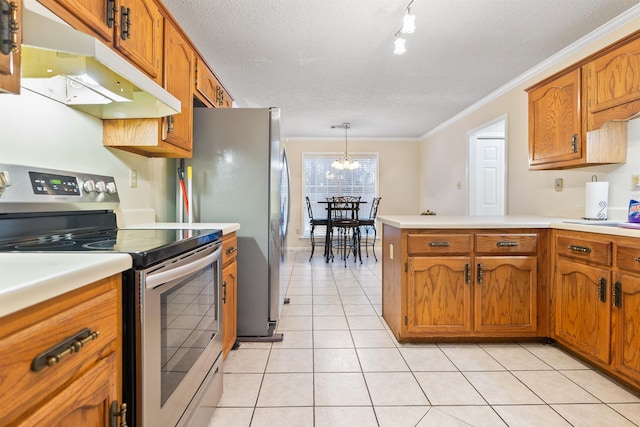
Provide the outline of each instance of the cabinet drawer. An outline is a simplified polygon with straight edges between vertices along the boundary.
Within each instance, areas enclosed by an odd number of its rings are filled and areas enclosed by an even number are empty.
[[[603,265],[611,265],[611,242],[606,242],[560,235],[557,238],[557,251],[558,255],[576,259],[584,260],[593,263]]]
[[[442,254],[467,253],[471,251],[471,234],[408,234],[408,254]]]
[[[636,247],[626,246],[622,246],[618,245],[616,251],[617,265],[619,269],[624,270],[631,272],[640,274],[640,248]]]
[[[233,260],[237,257],[237,237],[235,231],[234,233],[227,235],[223,237],[223,245],[222,264],[225,265]]]
[[[491,254],[512,254],[516,253],[521,254],[532,254],[536,253],[537,239],[537,234],[477,234],[475,237],[475,243],[476,253]]]
[[[120,304],[117,290],[112,288],[88,300],[78,299],[74,305],[62,310],[53,310],[54,304],[41,304],[35,311],[25,310],[25,316],[9,317],[8,329],[16,331],[0,340],[0,370],[3,374],[0,383],[0,394],[7,402],[11,402],[10,409],[0,415],[0,425],[4,425],[18,415],[41,403],[50,399],[66,386],[97,364],[100,360],[117,351],[119,320],[118,308]],[[63,353],[63,349],[71,348],[71,343],[66,343],[58,349],[52,350],[85,328],[98,334],[97,339],[88,339],[81,345],[77,345],[74,352]],[[58,362],[49,366],[43,363],[38,371],[32,369],[34,359],[43,353],[59,355]]]

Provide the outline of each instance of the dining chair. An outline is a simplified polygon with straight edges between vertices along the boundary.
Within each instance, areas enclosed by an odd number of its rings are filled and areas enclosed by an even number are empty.
[[[317,218],[313,216],[313,211],[309,197],[305,195],[307,210],[309,218],[310,230],[311,254],[309,260],[310,262],[314,254],[315,246],[325,246],[325,242],[316,242],[315,237],[315,228],[319,226],[327,226],[328,222],[327,218]]]
[[[332,251],[335,247],[346,266],[346,260],[352,252],[354,256],[354,263],[358,258],[362,264],[360,248],[360,236],[359,219],[358,215],[361,196],[341,196],[337,197],[326,198],[328,202],[331,202],[331,209],[330,232],[331,244],[326,246]],[[333,251],[330,256],[333,260]]]
[[[368,256],[368,247],[371,246],[373,255],[377,262],[377,258],[375,252],[375,244],[377,236],[376,223],[377,212],[381,197],[374,197],[372,201],[370,212],[368,218],[360,219],[359,222],[361,229],[364,229],[365,234],[365,238],[364,245],[367,258]],[[369,242],[369,233],[371,229],[373,232],[373,238],[372,242]]]

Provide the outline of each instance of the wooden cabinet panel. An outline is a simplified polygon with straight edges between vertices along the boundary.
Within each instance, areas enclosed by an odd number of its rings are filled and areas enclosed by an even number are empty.
[[[67,14],[71,14],[75,19],[85,26],[85,28],[80,28],[88,30],[101,39],[107,44],[111,45],[114,39],[114,28],[116,28],[116,21],[117,13],[115,0],[38,0],[48,7],[56,3],[64,8],[64,13],[58,8],[52,7],[53,10],[73,26],[77,28],[79,27],[75,21],[68,18]]]
[[[21,56],[20,52],[22,36],[22,0],[11,0],[9,3],[9,10],[1,17],[4,21],[3,27],[10,27],[14,24],[17,28],[12,31],[12,36],[15,40],[16,46],[10,49],[6,53],[0,52],[0,94],[5,93],[20,94]]]
[[[431,334],[462,333],[472,332],[472,319],[470,307],[472,306],[472,286],[470,282],[470,257],[450,257],[411,257],[408,261],[407,312],[407,330],[411,332]]]
[[[170,21],[165,20],[164,62],[164,88],[181,101],[182,109],[180,113],[163,118],[162,135],[162,140],[189,152],[192,150],[193,106],[193,84],[195,76],[195,57],[194,50],[181,33]]]
[[[114,46],[119,51],[134,64],[153,79],[160,83],[162,62],[163,18],[154,0],[119,0],[118,12],[120,25],[117,29]]]
[[[577,68],[534,90],[529,93],[529,167],[543,165],[549,163],[565,162],[580,159],[582,155],[581,149],[582,145],[581,96],[581,69]]]
[[[606,122],[613,120],[627,120],[637,114],[640,109],[640,38],[637,33],[632,39],[609,53],[600,56],[589,62],[585,67],[588,105],[588,130],[600,128]]]
[[[409,255],[424,254],[434,255],[441,254],[462,254],[471,252],[471,234],[409,234],[407,240],[407,249]]]
[[[529,254],[536,253],[537,247],[537,234],[475,234],[475,252],[479,254]]]
[[[558,234],[556,250],[558,255],[566,257],[580,260],[596,264],[608,266],[611,265],[612,244],[608,241],[604,241],[586,238],[583,236],[568,235]]]
[[[615,283],[616,291],[612,292],[613,304],[613,318],[614,332],[612,336],[613,363],[614,369],[634,383],[636,387],[640,387],[640,277],[617,273]]]
[[[633,273],[640,274],[640,247],[636,246],[626,245],[622,245],[618,244],[616,247],[616,264],[619,269],[622,270]]]
[[[606,364],[610,363],[610,347],[611,313],[608,290],[611,284],[611,274],[608,269],[587,265],[560,258],[557,262],[557,270],[555,282],[555,320],[554,335],[557,340],[572,347],[586,356]]]
[[[213,73],[201,57],[198,56],[196,64],[196,84],[195,86],[196,92],[207,106],[220,108],[232,108],[232,100]]]
[[[492,257],[484,256],[475,258],[476,268],[476,282],[474,300],[474,331],[499,333],[528,332],[536,333],[537,328],[537,258],[533,256],[496,256]]]
[[[0,412],[0,425],[61,425],[65,426],[86,425],[110,425],[102,422],[111,402],[118,400],[121,385],[120,360],[121,332],[121,278],[119,274],[4,317],[1,321],[3,327],[0,331],[0,370],[3,374],[0,383],[0,394],[11,403]],[[65,352],[72,344],[67,341],[85,328],[98,334],[92,339],[87,339],[82,345],[76,344],[73,351]],[[49,354],[59,355],[53,362],[36,370],[32,368],[36,356],[45,354],[44,360],[50,360]]]
[[[223,245],[222,262],[223,268],[222,273],[223,287],[222,285],[223,299],[222,313],[223,343],[223,355],[226,358],[230,350],[234,347],[237,337],[237,234],[235,232],[223,236]]]

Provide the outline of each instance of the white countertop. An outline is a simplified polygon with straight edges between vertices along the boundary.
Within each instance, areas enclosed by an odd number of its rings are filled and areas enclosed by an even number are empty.
[[[129,254],[103,254],[82,252],[66,253],[0,253],[0,317],[4,316],[78,288],[104,278],[132,268],[132,260]]]
[[[130,229],[192,229],[196,230],[211,229],[220,229],[224,235],[234,232],[240,229],[240,224],[236,223],[199,223],[157,222],[150,222],[148,223],[127,225],[125,228]]]
[[[549,228],[588,232],[640,238],[640,228],[625,228],[633,226],[623,222],[607,221],[591,221],[554,217],[517,215],[497,216],[478,216],[416,215],[380,215],[377,219],[382,223],[396,228],[407,229],[457,229],[524,228]]]

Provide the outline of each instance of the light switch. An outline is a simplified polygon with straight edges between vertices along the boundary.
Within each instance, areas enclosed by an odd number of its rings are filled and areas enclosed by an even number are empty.
[[[556,178],[555,181],[555,191],[557,192],[561,192],[563,189],[563,178]]]
[[[389,247],[389,256],[392,261],[393,259],[393,244],[390,244]]]
[[[137,170],[133,169],[130,169],[129,174],[129,187],[132,188],[137,188]]]

